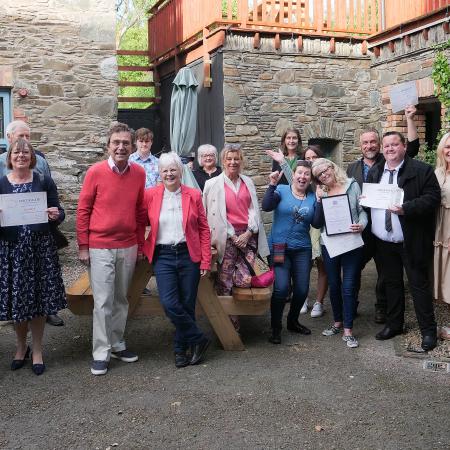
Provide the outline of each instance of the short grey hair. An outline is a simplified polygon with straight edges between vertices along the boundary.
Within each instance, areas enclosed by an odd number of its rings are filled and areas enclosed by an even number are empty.
[[[178,168],[180,171],[181,176],[183,173],[183,164],[178,154],[172,151],[173,152],[162,153],[159,158],[158,163],[158,169],[161,174],[162,169],[170,165],[175,164]]]
[[[14,134],[18,129],[26,129],[30,134],[31,130],[29,126],[26,122],[25,122],[21,120],[17,120],[10,122],[7,126],[5,131],[6,131],[6,136]]]
[[[197,154],[197,158],[199,166],[202,167],[201,158],[205,153],[214,153],[215,159],[217,164],[218,158],[218,152],[216,147],[210,144],[203,144],[198,147]]]

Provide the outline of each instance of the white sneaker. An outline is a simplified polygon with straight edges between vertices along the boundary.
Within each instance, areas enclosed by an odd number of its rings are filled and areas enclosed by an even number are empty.
[[[300,314],[306,314],[308,310],[308,299],[307,297],[300,311]]]
[[[346,342],[347,347],[352,348],[356,348],[360,345],[359,344],[357,340],[354,336],[344,336],[343,335],[342,340]]]
[[[311,317],[314,318],[321,317],[324,313],[324,309],[323,304],[319,302],[315,302],[312,309],[311,313]]]

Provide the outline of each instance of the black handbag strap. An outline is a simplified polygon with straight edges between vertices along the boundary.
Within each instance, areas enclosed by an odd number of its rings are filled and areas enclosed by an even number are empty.
[[[255,270],[254,269],[247,259],[245,253],[239,248],[237,248],[239,253],[247,267],[251,276],[253,277],[256,276]]]

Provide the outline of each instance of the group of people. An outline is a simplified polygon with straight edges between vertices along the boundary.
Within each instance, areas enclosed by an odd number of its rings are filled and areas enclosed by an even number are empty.
[[[408,128],[408,140],[399,132],[386,132],[381,139],[374,128],[363,132],[360,138],[362,158],[348,166],[347,173],[322,153],[320,147],[312,145],[303,150],[299,130],[289,129],[283,134],[279,151],[266,151],[273,160],[268,186],[262,201],[262,211],[274,211],[270,236],[266,237],[255,186],[250,178],[242,173],[245,166],[244,152],[239,144],[225,144],[220,156],[213,145],[201,145],[198,150],[199,168],[193,172],[201,191],[182,184],[183,164],[176,152],[162,153],[158,159],[151,152],[153,132],[141,128],[135,133],[125,124],[115,123],[107,135],[108,158],[95,164],[86,172],[79,198],[76,225],[80,261],[87,266],[94,300],[91,374],[106,375],[111,357],[132,364],[139,356],[127,348],[124,336],[128,312],[127,292],[137,262],[145,258],[153,265],[160,300],[167,316],[175,326],[174,349],[176,367],[198,364],[204,359],[210,341],[196,323],[195,306],[200,279],[210,275],[212,247],[217,253],[216,287],[218,295],[232,295],[233,287],[249,286],[248,266],[254,265],[256,257],[268,258],[275,271],[271,308],[271,343],[280,345],[284,307],[290,302],[286,328],[292,332],[306,335],[312,332],[298,320],[312,306],[311,317],[321,317],[324,312],[323,303],[328,287],[334,322],[321,333],[325,336],[341,335],[347,347],[354,348],[360,344],[352,331],[358,308],[361,272],[368,261],[374,258],[378,274],[376,290],[375,321],[385,326],[375,337],[384,341],[402,333],[405,307],[403,269],[407,275],[422,336],[422,348],[427,352],[438,344],[429,269],[434,254],[434,296],[449,303],[450,185],[450,133],[445,134],[438,145],[436,174],[429,165],[413,159],[419,149],[417,131],[414,123],[415,107],[405,109]],[[19,370],[31,355],[26,343],[28,328],[32,335],[32,370],[39,375],[45,371],[42,343],[45,319],[66,307],[65,297],[54,234],[64,215],[51,174],[43,169],[45,159],[34,150],[25,135],[12,140],[4,160],[0,181],[0,194],[47,191],[48,223],[0,228],[0,320],[14,320],[18,346],[10,369]],[[347,232],[361,235],[364,246],[330,257],[323,234],[326,226],[322,198],[345,194],[349,201],[352,223]],[[363,208],[360,203],[361,187],[364,182],[396,185],[404,189],[404,202],[387,210]],[[314,264],[318,270],[317,298],[313,305],[308,304],[310,273]],[[229,316],[236,330],[240,329],[239,316]]]

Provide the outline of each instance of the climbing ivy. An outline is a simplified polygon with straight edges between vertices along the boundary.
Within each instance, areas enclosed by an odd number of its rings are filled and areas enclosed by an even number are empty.
[[[450,38],[447,42],[435,46],[436,54],[432,69],[432,73],[431,76],[434,83],[435,94],[445,109],[445,114],[441,129],[437,136],[436,144],[433,147],[429,148],[426,144],[420,147],[419,158],[432,165],[435,165],[436,159],[436,152],[437,144],[441,138],[450,128],[450,66],[448,58],[445,51],[450,48]]]

